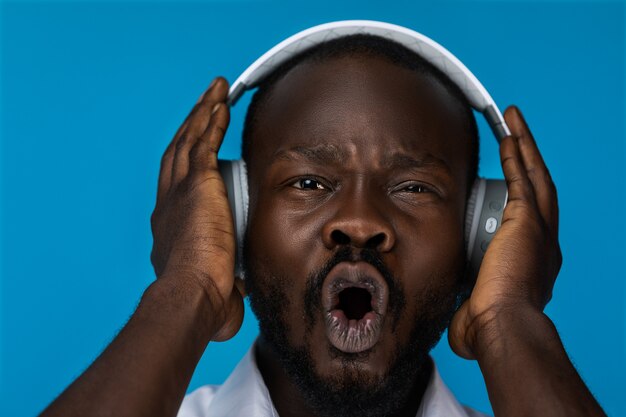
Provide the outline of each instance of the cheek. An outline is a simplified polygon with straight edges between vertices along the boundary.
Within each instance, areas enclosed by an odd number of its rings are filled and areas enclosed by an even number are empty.
[[[398,229],[402,231],[398,239],[397,252],[398,261],[395,272],[401,280],[406,299],[406,307],[398,334],[408,335],[417,317],[426,317],[436,321],[441,321],[440,317],[447,315],[454,306],[457,296],[463,289],[466,260],[464,236],[464,213],[457,209],[451,209],[428,214],[425,213],[417,219],[413,219],[409,224],[400,225]]]
[[[265,283],[266,288],[280,284],[282,294],[288,299],[279,312],[290,330],[286,335],[292,346],[301,346],[306,337],[308,323],[305,314],[305,299],[307,280],[311,273],[318,270],[324,263],[324,248],[319,235],[320,226],[314,217],[296,216],[284,204],[260,197],[251,209],[248,228],[247,253],[249,257],[249,265],[255,269],[259,281],[278,280],[280,283],[270,282]]]
[[[397,274],[407,277],[407,284],[418,286],[426,281],[431,275],[441,275],[451,271],[457,271],[464,268],[465,256],[464,227],[464,213],[460,208],[460,203],[444,208],[425,210],[418,215],[404,218],[396,227],[398,231],[398,243],[396,249],[396,254],[402,269]]]
[[[252,255],[272,264],[271,269],[280,271],[297,287],[303,287],[309,274],[319,268],[324,261],[324,249],[320,234],[322,221],[319,215],[305,216],[298,210],[293,210],[283,200],[260,194],[249,219],[248,232]]]

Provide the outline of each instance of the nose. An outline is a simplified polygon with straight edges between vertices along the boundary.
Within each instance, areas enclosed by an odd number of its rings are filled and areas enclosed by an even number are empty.
[[[390,251],[395,244],[395,234],[394,229],[383,209],[379,208],[372,199],[360,198],[358,196],[352,195],[337,203],[338,207],[335,213],[324,225],[322,230],[324,246],[331,250],[339,246],[350,246],[361,249],[374,249],[382,253]]]

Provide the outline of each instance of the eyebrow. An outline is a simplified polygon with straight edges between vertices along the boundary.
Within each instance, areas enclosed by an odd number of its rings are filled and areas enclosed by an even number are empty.
[[[437,157],[430,153],[423,154],[418,157],[417,158],[403,153],[394,153],[383,158],[381,162],[385,168],[398,169],[418,169],[426,167],[430,167],[443,170],[451,175],[452,171],[447,163],[442,159]]]
[[[290,161],[303,158],[309,161],[319,164],[327,164],[332,163],[339,164],[343,162],[345,158],[345,153],[337,146],[330,144],[324,144],[311,147],[297,146],[287,149],[280,150],[274,153],[272,160],[288,160]]]

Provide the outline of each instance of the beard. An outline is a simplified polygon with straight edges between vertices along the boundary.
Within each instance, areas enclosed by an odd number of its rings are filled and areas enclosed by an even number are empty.
[[[247,253],[249,245],[244,244],[244,257],[245,284],[251,307],[259,322],[260,334],[264,341],[276,354],[288,376],[298,388],[306,404],[317,415],[327,417],[345,417],[357,415],[368,417],[392,416],[397,415],[420,402],[432,369],[429,352],[440,339],[456,310],[470,292],[462,273],[458,274],[453,290],[446,289],[416,296],[413,304],[421,307],[412,318],[413,322],[407,341],[403,344],[398,343],[384,375],[375,377],[367,374],[360,365],[367,360],[368,352],[346,353],[329,345],[329,356],[341,362],[341,371],[330,377],[322,377],[316,373],[310,349],[319,340],[312,340],[312,330],[318,319],[322,321],[321,290],[325,277],[334,266],[345,261],[365,261],[376,267],[387,283],[389,294],[388,312],[394,333],[407,307],[406,296],[397,279],[387,267],[376,250],[364,249],[355,256],[350,248],[342,248],[321,268],[307,277],[304,299],[304,311],[300,312],[306,324],[302,347],[294,346],[289,340],[290,326],[285,312],[289,311],[291,281],[289,277],[271,272],[269,262],[249,262],[254,258]],[[434,275],[429,282],[444,282],[448,274]]]

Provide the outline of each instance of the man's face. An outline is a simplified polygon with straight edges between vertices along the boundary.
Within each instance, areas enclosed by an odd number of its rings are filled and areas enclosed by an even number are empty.
[[[258,115],[249,163],[250,213],[246,244],[246,271],[251,300],[260,322],[262,336],[277,352],[293,379],[319,382],[328,390],[342,392],[353,390],[372,393],[380,391],[395,374],[400,374],[408,387],[448,322],[463,288],[465,260],[463,233],[471,144],[461,106],[437,81],[379,58],[359,56],[301,63],[277,83]]]

